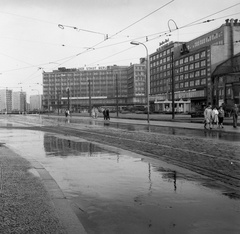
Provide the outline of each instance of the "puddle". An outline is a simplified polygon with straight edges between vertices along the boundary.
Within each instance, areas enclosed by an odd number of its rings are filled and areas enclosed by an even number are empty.
[[[71,201],[72,206],[88,233],[95,234],[103,234],[122,233],[126,234],[169,233],[240,233],[240,200],[234,191],[228,191],[222,188],[213,181],[186,170],[154,159],[150,159],[137,155],[111,149],[78,138],[32,131],[16,131],[9,133],[5,132],[4,137],[8,145],[12,147],[25,158],[39,161],[49,172],[56,181],[66,196]],[[210,185],[215,183],[215,187]]]

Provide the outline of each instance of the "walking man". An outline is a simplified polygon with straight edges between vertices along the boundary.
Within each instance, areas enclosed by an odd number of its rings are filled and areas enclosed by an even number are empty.
[[[209,125],[209,129],[212,129],[212,107],[210,103],[206,109],[205,108],[204,115],[204,128],[207,129],[206,126]]]

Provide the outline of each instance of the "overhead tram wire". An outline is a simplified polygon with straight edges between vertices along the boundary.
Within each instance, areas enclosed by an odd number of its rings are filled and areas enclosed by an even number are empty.
[[[238,5],[240,5],[240,3],[235,4],[233,5],[223,9],[214,13],[200,19],[192,22],[192,23],[185,25],[185,27],[186,27],[197,22],[201,20],[203,20],[207,18],[220,13],[227,10],[232,8]]]
[[[234,13],[235,14],[230,14],[220,17],[208,20],[203,21],[201,22],[197,22],[208,17],[220,13],[218,12],[222,12],[225,10],[229,9],[230,7],[227,8],[220,11],[207,16],[200,19],[194,21],[183,26],[181,26],[177,29],[174,29],[170,32],[172,33],[177,30],[180,30],[187,27],[190,27],[198,25],[205,23],[208,23],[214,21],[231,16],[235,15],[240,14],[240,12]],[[132,40],[139,40],[148,37],[148,41],[152,41],[159,38],[160,37],[165,36],[169,36],[170,31],[164,31],[156,33],[142,36],[136,38]],[[3,71],[0,72],[3,73],[20,70],[27,69],[35,67],[43,66],[48,64],[50,63],[45,63],[43,64],[34,65],[32,64],[28,64],[30,65],[29,67],[25,67],[14,69]],[[84,53],[84,50],[82,53],[79,53],[76,55],[71,56],[56,60],[53,62],[60,62],[63,60],[67,60],[58,65],[60,65],[64,64],[64,63],[69,61],[75,57],[83,53]],[[120,44],[129,43],[132,39],[131,40],[127,40],[113,44],[100,47],[99,47],[94,50],[102,49]],[[2,54],[5,56],[12,58],[12,57],[5,54],[1,53]],[[157,37],[151,38],[149,38],[156,35],[158,35]],[[89,50],[88,48],[85,52],[87,52],[89,52]],[[23,61],[13,58],[14,59],[23,62]],[[24,62],[27,64],[29,63]],[[232,7],[236,5],[231,6]]]
[[[115,44],[111,45],[109,45],[102,47],[98,48],[94,48],[104,42],[105,40],[104,41],[100,41],[100,42],[91,47],[90,47],[86,50],[77,54],[60,59],[53,61],[55,62],[59,62],[67,59],[67,61],[62,62],[61,65],[82,54],[86,52],[89,52],[89,49],[91,48],[95,50],[103,48],[107,48],[108,46],[112,46]],[[214,13],[197,20],[194,21],[190,23],[180,27],[178,29],[172,30],[171,34],[174,30],[179,30],[183,28],[193,26],[195,22],[195,25],[204,23],[206,22],[202,22],[196,23],[196,21],[197,22],[208,17],[215,15],[231,8],[236,6],[240,4],[240,3],[238,3],[236,4],[231,6]],[[138,39],[144,38],[148,37],[148,41],[151,41],[157,39],[162,36],[167,36],[167,33],[169,33],[169,31],[162,31],[164,32],[160,32],[152,34],[145,36],[139,37]],[[127,27],[126,27],[113,35],[109,37],[109,39],[123,31],[132,26],[143,19],[160,9],[159,7],[158,9],[144,17],[134,23],[133,23]],[[9,72],[19,70],[28,69],[34,67],[43,66],[50,63],[46,63],[42,64],[30,67],[24,67],[10,70],[4,71],[1,72]],[[150,38],[151,36],[155,36],[153,35],[158,35],[158,36],[154,38]],[[53,24],[57,25],[56,24],[56,23],[47,22]],[[127,42],[130,42],[128,41],[130,40],[122,42],[122,43]],[[225,17],[221,17],[217,19],[224,18]],[[121,42],[117,43],[116,44],[116,45],[121,43]],[[29,17],[24,17],[27,18],[31,18]],[[15,16],[20,16],[18,15],[17,15]],[[226,16],[227,17],[231,15]],[[39,20],[37,19],[36,19],[34,20]],[[170,3],[173,1],[169,2]]]
[[[115,37],[113,36],[117,35],[122,32],[129,28],[138,23],[144,19],[148,17],[153,14],[162,9],[173,2],[175,0],[171,0],[171,1],[158,8],[145,16],[136,21],[128,26],[121,30],[109,37],[110,38]]]
[[[90,49],[97,49],[96,48],[97,46],[103,43],[107,40],[124,31],[129,28],[138,23],[144,19],[148,17],[161,9],[162,9],[174,1],[175,0],[171,0],[171,1],[167,3],[162,6],[151,12],[145,16],[141,18],[133,23],[124,28],[111,36],[108,36],[108,38],[103,40],[96,44],[90,47],[89,48],[89,49],[85,50],[84,51],[77,54],[65,62],[67,62],[71,60],[75,57],[80,55],[85,52],[86,52]]]
[[[214,13],[199,19],[183,26],[173,30],[171,32],[182,29],[183,28],[192,26],[195,23],[199,21],[207,18],[222,12],[234,7],[240,4],[240,2],[229,7],[223,9]],[[108,39],[109,39],[120,33],[134,25],[144,19],[161,9],[169,4],[175,0],[173,0],[164,5],[152,12],[133,23],[121,30],[111,36],[108,37]],[[163,34],[157,37],[152,39],[148,39],[148,41],[151,41],[165,35],[171,31],[169,30],[161,33]],[[104,40],[89,48],[94,48],[95,50],[100,49],[95,47],[103,43],[106,40]],[[207,23],[214,20],[209,20],[211,21],[207,21],[198,23],[198,24]],[[141,38],[144,38],[152,36],[154,34],[152,34],[148,36],[144,36]],[[83,53],[80,53],[75,56],[78,56]],[[109,46],[105,46],[105,48],[107,47]],[[70,60],[71,60],[70,58],[67,62]],[[129,42],[129,41],[130,40],[126,41]],[[118,52],[121,53],[121,52],[122,51]],[[114,53],[113,57],[115,55]],[[158,32],[157,34],[159,34]],[[124,51],[126,51],[125,49]]]
[[[226,8],[220,11],[205,17],[195,21],[192,23],[185,25],[181,27],[178,27],[177,25],[176,29],[171,30],[169,29],[168,31],[160,32],[161,34],[154,38],[150,39],[147,39],[149,40],[145,42],[148,42],[157,39],[162,36],[166,36],[173,32],[181,29],[186,27],[190,27],[193,26],[193,23],[206,18],[213,15],[218,14],[220,12],[222,12],[232,7],[234,6],[232,6],[227,8]],[[97,62],[90,63],[90,65],[107,59],[116,55],[123,52],[129,50],[127,49],[126,49],[119,52],[102,59],[97,61]],[[208,23],[209,22],[220,19],[226,17],[230,16],[233,14],[225,16],[210,20],[208,20],[201,22],[195,24],[195,25],[200,24]],[[153,35],[157,35],[155,34],[151,34],[151,35],[139,37],[140,38],[144,38],[148,37],[148,38]],[[128,42],[131,40],[126,40],[128,41],[124,41],[124,42]],[[118,44],[122,43],[120,42],[121,43],[116,43]],[[234,5],[235,6],[239,4]],[[158,32],[157,34],[159,34]],[[110,46],[112,46],[111,44]]]
[[[50,24],[55,25],[57,24],[54,22],[52,22],[44,20],[31,17],[29,17],[25,16],[12,13],[1,11],[0,12],[0,13],[4,14],[11,15],[18,17],[24,18],[27,19],[34,20]]]

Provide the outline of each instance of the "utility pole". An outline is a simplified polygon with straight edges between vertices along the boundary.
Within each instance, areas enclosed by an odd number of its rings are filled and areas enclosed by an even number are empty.
[[[118,103],[118,74],[116,74],[116,102],[117,114],[117,118],[119,116],[119,112]]]
[[[67,90],[67,94],[68,102],[68,109],[70,112],[70,102],[69,98],[70,94],[70,90],[68,86]]]
[[[89,87],[89,115],[91,118],[91,108],[92,110],[91,103],[91,81],[89,78],[88,83],[89,81],[88,87],[89,85],[88,89]]]
[[[174,94],[175,90],[175,86],[174,73],[174,53],[172,50],[171,54],[172,64],[172,119],[176,118],[175,117],[175,99],[174,101],[175,96]]]

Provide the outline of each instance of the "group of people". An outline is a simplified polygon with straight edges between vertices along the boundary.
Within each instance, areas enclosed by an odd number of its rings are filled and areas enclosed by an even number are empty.
[[[110,118],[109,109],[105,109],[104,108],[103,113],[104,120],[110,120]]]
[[[225,114],[223,107],[224,106],[221,106],[217,109],[216,107],[212,108],[212,106],[210,103],[206,109],[205,108],[204,115],[204,127],[206,130],[208,125],[211,130],[214,126],[215,125],[219,127],[220,128],[224,128],[223,125],[224,118]],[[233,127],[236,128],[237,126],[237,122],[239,110],[237,104],[235,104],[231,112],[231,113],[233,117]]]
[[[102,113],[103,113],[104,120],[110,120],[110,118],[109,109],[103,109]],[[94,107],[93,106],[92,111],[91,115],[92,113],[92,118],[98,118],[98,114],[99,114],[98,108]]]

